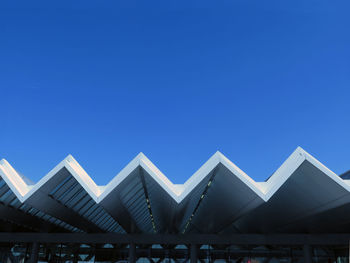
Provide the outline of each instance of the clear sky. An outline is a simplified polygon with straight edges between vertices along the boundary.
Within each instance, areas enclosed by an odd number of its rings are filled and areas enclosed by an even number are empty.
[[[16,2],[17,7],[10,1],[0,3],[0,158],[5,158],[18,170],[35,182],[71,153],[97,183],[105,184],[141,151],[148,157],[175,183],[182,183],[191,175],[213,154],[219,150],[255,180],[265,180],[299,145],[338,174],[350,169],[350,1],[332,0],[255,1],[247,0],[213,1],[71,1]]]

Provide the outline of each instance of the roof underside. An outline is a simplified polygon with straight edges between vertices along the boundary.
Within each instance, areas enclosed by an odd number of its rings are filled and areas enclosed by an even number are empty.
[[[26,180],[4,159],[0,163],[0,231],[58,232],[119,233],[303,233],[350,232],[350,189],[348,177],[339,177],[302,149],[298,147],[273,175],[265,182],[256,182],[220,153],[215,153],[184,185],[173,185],[145,155],[140,154],[133,160],[106,186],[97,186],[72,156],[66,158],[36,184]]]

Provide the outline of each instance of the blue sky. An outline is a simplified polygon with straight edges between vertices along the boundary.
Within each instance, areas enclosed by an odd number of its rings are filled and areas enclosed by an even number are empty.
[[[14,5],[12,1],[0,4],[0,108],[1,116],[0,139],[0,158],[5,158],[19,171],[36,182],[69,154],[73,155],[97,183],[105,184],[114,176],[135,156],[142,151],[175,183],[182,183],[191,175],[218,149],[255,180],[263,180],[276,170],[297,146],[301,146],[338,174],[350,169],[350,29],[349,1],[299,1],[269,1],[231,0],[220,1],[77,1],[73,3],[62,1],[24,2]]]

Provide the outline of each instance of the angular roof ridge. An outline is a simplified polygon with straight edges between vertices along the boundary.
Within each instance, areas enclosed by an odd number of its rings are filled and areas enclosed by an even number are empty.
[[[257,182],[250,177],[226,157],[218,151],[213,155],[182,185],[172,183],[143,153],[140,153],[131,161],[105,186],[98,186],[74,158],[70,154],[46,175],[33,185],[27,185],[23,179],[9,163],[4,159],[0,161],[0,175],[5,181],[21,202],[23,202],[37,191],[61,169],[66,168],[70,173],[97,203],[101,202],[110,193],[132,173],[136,168],[140,167],[146,171],[178,204],[201,183],[216,167],[220,163],[226,167],[230,172],[248,186],[258,196],[266,202],[271,198],[301,164],[306,160],[310,162],[327,175],[350,192],[350,185],[305,151],[299,146],[274,173],[266,182]]]

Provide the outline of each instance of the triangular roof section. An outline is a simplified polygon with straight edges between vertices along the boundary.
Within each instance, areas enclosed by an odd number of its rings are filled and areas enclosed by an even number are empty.
[[[99,203],[131,174],[137,168],[142,167],[177,203],[181,203],[196,187],[208,175],[215,169],[218,164],[221,164],[231,171],[232,175],[238,178],[260,197],[263,201],[267,202],[278,190],[304,161],[308,161],[341,186],[350,192],[350,186],[348,180],[344,180],[338,176],[300,147],[298,147],[274,173],[266,182],[256,182],[221,153],[217,152],[206,162],[182,185],[174,184],[142,153],[139,154],[124,168],[105,186],[97,186],[91,178],[75,159],[70,154],[38,182],[33,185],[28,185],[10,164],[4,158],[0,162],[0,175],[22,203],[37,191],[63,168],[66,168],[70,173],[81,185],[96,203]]]

